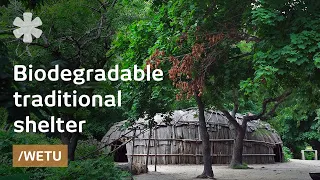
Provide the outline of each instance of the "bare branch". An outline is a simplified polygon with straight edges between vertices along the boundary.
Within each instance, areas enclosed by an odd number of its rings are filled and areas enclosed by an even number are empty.
[[[241,126],[242,128],[246,128],[247,126],[248,119],[244,117],[242,121],[242,125]]]
[[[237,121],[228,111],[229,110],[225,110],[225,109],[221,111],[227,118],[232,125],[236,128],[238,128],[236,129],[240,128],[240,125]]]
[[[93,30],[97,30],[97,34],[93,37],[88,39],[81,43],[80,48],[80,49],[82,48],[88,43],[94,40],[96,40],[100,38],[103,27],[105,20],[105,19],[104,15],[101,15],[100,22],[99,21],[99,26],[95,29]],[[91,32],[92,31],[88,32],[91,33]]]
[[[29,49],[29,48],[28,44],[26,47],[26,51],[29,57],[32,57],[32,55]]]
[[[9,31],[0,31],[0,35],[13,35],[12,31],[11,31],[7,30]]]
[[[107,10],[107,9],[104,3],[99,0],[97,0],[101,6],[106,12]]]
[[[112,7],[114,7],[117,1],[118,0],[114,0],[111,6]]]
[[[248,115],[245,117],[248,121],[260,119],[265,119],[270,116],[272,116],[275,112],[275,111],[280,104],[293,92],[289,91],[288,91],[277,97],[273,98],[268,98],[263,101],[262,106],[262,111],[257,115]],[[269,112],[267,112],[267,108],[268,104],[273,103],[271,102],[275,102],[274,106],[273,106]]]
[[[94,11],[98,13],[102,13],[101,12],[100,10],[90,6],[86,5],[85,6]],[[100,2],[100,1],[99,0],[99,2]]]
[[[281,103],[292,93],[288,94],[287,94],[277,101],[274,105],[271,110],[262,117],[260,118],[263,120],[267,119],[267,118],[272,116],[274,115],[276,110]]]
[[[234,59],[238,60],[239,59],[253,55],[253,53],[247,53],[243,54],[235,56],[229,58],[230,60]]]
[[[41,36],[45,44],[44,45],[45,47],[49,47],[49,43],[47,38],[46,37],[44,33],[41,35]]]
[[[235,117],[235,116],[239,108],[239,104],[238,93],[237,89],[234,88],[233,91],[234,105],[234,107],[231,113],[231,115],[234,119]]]

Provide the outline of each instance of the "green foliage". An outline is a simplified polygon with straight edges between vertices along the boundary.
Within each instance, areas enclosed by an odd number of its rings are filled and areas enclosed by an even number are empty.
[[[106,10],[101,6],[100,1],[80,0],[43,0],[29,1],[36,3],[37,8],[32,7],[25,3],[26,1],[11,0],[7,7],[0,7],[0,70],[1,86],[3,87],[2,70],[12,70],[12,65],[18,64],[33,65],[34,69],[41,68],[46,70],[57,64],[61,67],[70,69],[81,68],[108,68],[111,64],[106,54],[110,47],[111,41],[116,29],[120,29],[137,18],[146,18],[146,12],[141,11],[142,7],[147,11],[150,3],[138,0],[129,5],[125,0],[117,1],[112,7],[113,0],[106,0]],[[56,144],[59,140],[48,138],[44,135],[34,134],[17,134],[1,132],[1,175],[31,174],[31,179],[80,179],[122,179],[123,175],[114,165],[110,158],[96,158],[99,153],[93,153],[90,160],[83,160],[70,163],[70,167],[61,169],[47,168],[12,168],[11,155],[12,144]],[[94,136],[98,140],[104,136],[111,124],[124,119],[122,109],[92,108],[68,108],[64,107],[58,108],[35,108],[29,107],[26,114],[36,115],[38,119],[44,119],[51,115],[60,116],[67,116],[76,120],[86,119],[88,123],[84,127],[84,133],[80,135],[80,139]],[[65,91],[77,90],[78,94],[110,94],[118,90],[117,83],[106,82],[102,83],[89,83],[82,86],[75,86],[71,83],[45,81],[41,82],[34,81],[27,83],[19,83],[23,88],[14,84],[8,83],[7,90],[21,91],[25,94],[35,94],[46,95],[55,89]],[[43,34],[42,38],[34,39],[33,43],[27,45],[12,37],[12,22],[16,16],[21,17],[23,12],[27,9],[43,20],[41,28]],[[10,120],[20,119],[9,115],[26,115],[14,108],[3,106],[1,96],[12,97],[10,93],[4,95],[1,87],[0,105],[7,110],[1,112],[1,124],[10,125],[11,121],[5,122],[8,115]],[[97,149],[98,145],[87,141],[80,141],[76,153],[76,158],[82,157]],[[7,102],[13,106],[11,97]],[[50,134],[49,135],[57,138],[58,134]],[[1,65],[7,63],[5,68]]]
[[[68,180],[79,179],[100,179],[121,180],[129,174],[122,172],[115,167],[111,157],[102,156],[98,157],[97,156],[91,157],[96,159],[88,159],[79,161],[71,162],[67,168],[16,168],[12,167],[12,145],[23,144],[59,144],[60,140],[48,138],[42,134],[27,133],[23,134],[16,134],[12,132],[8,132],[0,131],[0,176],[24,175],[28,176],[32,179],[63,179]],[[80,140],[77,153],[78,156],[87,155],[87,153],[97,149],[96,142],[90,141],[90,143]]]
[[[252,16],[254,27],[256,26],[255,22],[257,21],[266,23],[266,25],[259,24],[261,29],[256,31],[263,40],[256,44],[254,57],[255,67],[258,70],[267,66],[277,69],[274,74],[279,80],[284,81],[287,86],[295,87],[299,86],[301,87],[305,86],[309,79],[317,73],[313,73],[317,65],[319,47],[320,37],[318,33],[319,29],[318,23],[320,23],[317,11],[315,7],[320,7],[319,2],[313,2],[309,1],[304,4],[300,2],[290,4],[283,1],[276,2],[271,0],[267,1],[260,1],[261,3],[257,8],[253,9],[253,16]],[[264,14],[260,14],[260,12],[268,12],[269,15]],[[266,21],[266,17],[268,17],[269,21]],[[304,77],[305,81],[301,81]],[[270,27],[271,23],[273,27]],[[307,8],[308,14],[306,11]]]
[[[0,131],[0,165],[1,163],[0,170],[0,176],[5,176],[19,174],[30,174],[31,178],[34,179],[43,179],[38,177],[40,176],[42,177],[45,170],[45,168],[18,168],[12,167],[12,145],[27,144],[59,144],[60,140],[56,139],[46,138],[44,134],[38,134],[30,133],[18,134],[14,133],[11,131],[7,132],[3,131]]]
[[[10,154],[12,150],[12,145],[15,144],[58,144],[59,142],[59,140],[58,139],[48,138],[44,135],[46,134],[25,133],[15,133],[12,131],[7,131],[9,132],[4,131],[0,131],[1,145],[1,152],[4,154]]]
[[[183,6],[180,1],[178,2],[171,2],[153,10],[156,12],[152,12],[150,8],[148,14],[151,16],[147,19],[143,19],[135,22],[118,32],[113,42],[113,45],[109,53],[113,54],[113,61],[120,64],[122,68],[132,67],[133,63],[141,67],[145,67],[150,56],[158,50],[163,50],[167,52],[173,51],[177,51],[176,40],[181,34],[178,29],[180,23],[187,23],[176,17],[176,11],[182,10],[182,7],[188,6],[190,2],[186,2]],[[167,112],[171,110],[178,105],[174,103],[175,96],[175,92],[167,76],[165,76],[162,82],[121,82],[120,87],[123,91],[123,102],[127,105],[124,109],[125,115],[129,118],[133,120],[148,114],[151,119],[156,113]],[[165,75],[168,74],[168,63],[161,63],[159,68],[163,70]],[[185,18],[191,18],[189,16]]]
[[[293,154],[289,148],[285,146],[282,147],[282,148],[284,155],[284,161],[286,162],[291,161],[289,160],[293,158]]]
[[[253,168],[248,166],[246,163],[244,163],[230,167],[233,169],[253,169]]]
[[[249,53],[253,51],[254,42],[247,42],[243,40],[244,41],[240,41],[237,45],[237,46],[240,50],[241,52],[245,54],[245,53]]]
[[[42,19],[43,23],[40,30],[43,30],[43,37],[33,41],[34,43],[27,46],[19,41],[15,40],[11,30],[12,22],[16,16],[22,17],[22,12],[26,11],[24,5],[19,1],[15,0],[11,0],[7,7],[0,7],[0,38],[1,42],[0,47],[0,65],[8,60],[8,65],[3,69],[1,65],[0,75],[4,69],[12,70],[12,64],[22,64],[27,65],[32,64],[35,70],[36,68],[50,69],[57,64],[64,68],[74,69],[77,68],[107,68],[107,60],[106,53],[110,46],[111,41],[115,28],[119,28],[120,24],[124,25],[132,21],[127,20],[136,8],[132,7],[129,11],[118,16],[118,12],[122,12],[121,8],[129,9],[129,6],[122,7],[125,2],[121,1],[113,7],[108,5],[108,10],[104,10],[98,1],[82,0],[47,0],[40,4],[42,7],[33,11],[34,16],[38,16]],[[101,139],[104,135],[112,123],[123,119],[121,109],[89,108],[69,108],[65,107],[57,108],[35,108],[29,107],[27,113],[33,113],[40,119],[47,119],[47,117],[52,115],[59,116],[66,115],[75,120],[84,119],[88,119],[85,129],[85,136],[93,135],[97,139]],[[12,95],[13,91],[18,91],[24,94],[38,94],[43,95],[51,93],[52,90],[72,91],[77,89],[78,95],[95,93],[104,94],[111,94],[117,90],[116,85],[109,82],[105,83],[89,83],[82,86],[76,86],[71,83],[43,81],[45,82],[34,82],[14,84],[9,84],[5,91],[12,90],[5,94],[1,89],[0,102],[3,95],[6,99],[6,104],[13,106]],[[24,116],[26,113],[20,113],[19,109],[14,107],[10,109],[6,105],[9,115],[9,125],[15,120],[24,118],[17,115]],[[143,7],[144,2],[135,2],[139,7]],[[141,12],[141,16],[136,16],[141,18],[145,14]],[[12,77],[9,73],[9,78],[12,82]],[[3,48],[2,41],[7,47]],[[103,22],[102,27],[98,26]],[[111,3],[114,1],[106,2],[104,3]]]
[[[84,180],[88,179],[105,180],[103,179],[112,180],[121,180],[128,176],[128,174],[117,169],[112,161],[110,157],[98,157],[100,158],[86,160],[84,161],[78,161],[70,162],[69,167],[67,168],[60,168],[50,169],[46,178],[48,180],[54,180],[58,179],[65,180],[71,180],[75,179]]]
[[[310,151],[306,151],[304,152],[305,156],[305,159],[308,160],[314,160],[315,156],[315,152]]]
[[[8,113],[6,109],[1,107],[0,108],[0,129],[4,127],[7,121],[8,115]]]
[[[250,79],[241,86],[249,93],[253,92],[256,93],[260,84],[264,83],[265,88],[269,90],[274,83],[281,84],[281,89],[291,89],[293,93],[287,102],[280,106],[280,110],[277,117],[270,121],[280,134],[281,134],[284,144],[292,150],[295,158],[300,158],[300,150],[305,148],[305,143],[317,145],[319,141],[319,125],[316,112],[319,107],[319,87],[320,83],[319,78],[319,45],[320,41],[319,32],[320,23],[318,10],[320,6],[319,1],[303,1],[290,2],[283,0],[264,0],[256,2],[248,22],[250,31],[260,39],[254,46],[254,53],[253,60],[255,70],[263,81],[259,81],[259,79]],[[267,66],[271,71],[266,71]]]
[[[171,65],[168,61],[168,56],[182,57],[192,51],[195,43],[206,44],[202,36],[222,33],[225,38],[212,46],[206,46],[206,57],[213,63],[201,64],[205,59],[196,63],[192,76],[197,76],[201,65],[208,67],[204,73],[204,93],[202,98],[206,106],[213,106],[218,109],[223,108],[232,109],[234,105],[234,92],[238,92],[239,106],[239,113],[261,113],[261,102],[266,98],[274,97],[288,90],[292,91],[291,97],[278,107],[278,116],[269,122],[280,132],[285,145],[292,149],[296,157],[307,143],[314,145],[320,142],[319,100],[320,96],[320,30],[319,1],[312,0],[300,1],[274,0],[244,1],[230,0],[216,0],[214,4],[209,0],[196,1],[192,0],[154,0],[150,1],[134,0],[122,0],[111,6],[112,1],[106,0],[108,10],[105,12],[98,1],[82,0],[72,0],[24,1],[10,0],[2,3],[8,6],[0,8],[0,74],[1,86],[0,103],[0,128],[10,120],[17,119],[14,115],[25,115],[20,111],[9,106],[12,90],[17,90],[27,94],[46,94],[53,89],[60,89],[66,91],[77,89],[78,94],[109,94],[121,89],[123,93],[123,107],[119,109],[93,108],[30,108],[31,114],[41,117],[65,114],[76,119],[88,119],[81,138],[93,137],[100,140],[112,123],[127,118],[136,119],[147,114],[152,118],[156,113],[194,106],[195,100],[175,101],[176,90],[167,76]],[[153,63],[152,55],[158,50],[164,52],[159,68],[164,71],[165,79],[161,82],[115,82],[89,83],[84,86],[77,86],[67,83],[35,82],[15,84],[2,77],[11,73],[12,64],[33,64],[34,69],[41,67],[48,69],[57,64],[69,69],[80,68],[108,68],[118,64],[123,68],[129,68],[136,64],[143,69],[148,61]],[[6,165],[1,170],[1,174],[32,173],[33,179],[42,179],[48,176],[59,178],[53,174],[61,175],[65,179],[73,179],[80,175],[86,178],[103,178],[102,174],[117,178],[114,167],[109,159],[94,158],[98,153],[90,156],[91,160],[73,162],[69,168],[49,170],[42,168],[12,168]],[[26,46],[15,40],[11,33],[12,21],[16,16],[21,16],[27,9],[31,9],[34,14],[41,17],[44,23],[41,28],[45,36]],[[46,143],[58,143],[39,134],[29,134],[17,135],[1,133],[1,164],[10,164],[11,144]],[[80,158],[97,149],[97,144],[87,144],[87,141],[80,141],[76,153],[76,158]],[[269,131],[257,130],[254,134],[261,137]],[[286,159],[292,156],[288,148],[284,148]],[[102,22],[106,23],[101,27],[97,26]],[[245,165],[236,168],[247,168]],[[31,1],[37,5],[30,5]]]
[[[271,134],[271,132],[269,130],[265,129],[264,129],[258,128],[260,129],[256,129],[253,133],[253,136],[258,136],[256,137],[264,138],[266,136],[270,136]]]
[[[316,146],[320,139],[319,128],[319,119],[318,121],[319,114],[319,110],[317,109],[318,105],[315,103],[309,103],[314,101],[313,97],[309,97],[313,99],[304,98],[296,96],[297,99],[288,101],[286,104],[288,104],[287,107],[280,109],[278,116],[271,120],[270,123],[281,135],[284,145],[292,149],[295,158],[301,158],[300,150],[305,149],[306,145],[309,144]]]
[[[252,17],[253,19],[252,23],[259,26],[263,25],[274,26],[276,25],[276,22],[280,22],[284,20],[284,16],[281,13],[281,12],[274,11],[273,9],[260,7],[256,7],[252,12]],[[256,4],[256,6],[263,6],[263,3],[259,4]],[[264,2],[262,1],[257,1],[260,2]]]
[[[99,156],[100,155],[100,151],[98,151],[99,147],[99,144],[97,140],[93,139],[90,139],[86,140],[80,140],[78,143],[76,150],[75,159],[85,158],[86,159],[93,159]]]

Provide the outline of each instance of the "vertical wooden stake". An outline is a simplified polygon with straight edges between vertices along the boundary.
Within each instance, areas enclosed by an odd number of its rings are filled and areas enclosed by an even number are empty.
[[[157,156],[158,142],[158,138],[157,140],[158,136],[157,131],[157,127],[155,127],[155,135],[154,140],[155,138],[154,142],[155,146],[155,173],[157,170]]]
[[[145,167],[148,173],[148,163],[149,157],[150,147],[150,143],[152,135],[152,127],[150,127],[149,134],[148,144],[147,149],[147,154]]]
[[[134,154],[135,138],[136,134],[136,128],[134,128],[133,137],[132,142],[133,140],[132,144],[131,159],[130,171],[132,172],[133,168],[133,164]]]
[[[305,160],[305,155],[304,150],[301,150],[302,160]]]

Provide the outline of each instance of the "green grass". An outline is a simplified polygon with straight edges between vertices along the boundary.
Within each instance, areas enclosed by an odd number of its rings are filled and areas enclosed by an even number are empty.
[[[237,165],[230,167],[233,169],[252,169],[254,168],[250,167],[245,163],[239,165]]]

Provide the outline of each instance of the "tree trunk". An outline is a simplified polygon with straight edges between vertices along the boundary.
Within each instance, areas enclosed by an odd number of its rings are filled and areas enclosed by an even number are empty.
[[[205,120],[204,109],[205,111],[204,105],[201,99],[198,95],[198,93],[195,93],[194,95],[197,102],[199,113],[199,120],[200,134],[202,142],[202,146],[203,150],[202,151],[203,157],[204,169],[202,174],[197,177],[200,178],[213,178],[214,176],[212,168],[212,161],[210,143],[209,138],[209,134],[208,134]]]
[[[63,134],[62,132],[60,138],[61,136],[61,140],[62,144],[67,145],[69,144],[69,133],[68,132],[64,132]]]
[[[78,141],[79,133],[73,133],[71,137],[70,142],[68,146],[68,156],[70,161],[74,161],[75,159],[75,153]]]
[[[68,145],[68,158],[70,161],[74,161],[75,159],[75,153],[78,141],[79,135],[79,133],[78,132],[74,133],[70,133],[66,131],[63,133],[61,133],[61,140],[62,144]],[[66,122],[70,119],[69,118],[68,116],[63,116],[64,121]],[[62,128],[65,129],[65,124],[63,124]]]
[[[243,162],[242,160],[243,158],[243,144],[246,131],[246,123],[245,125],[239,126],[235,129],[236,131],[236,136],[233,151],[232,157],[230,165],[230,167],[235,168],[233,167],[241,166]]]
[[[149,158],[150,150],[150,146],[152,134],[152,128],[150,125],[149,129],[150,127],[149,131],[149,135],[147,149],[147,155],[146,157],[145,168],[148,173],[148,166]]]
[[[79,133],[73,133],[71,134],[67,132],[63,133],[61,133],[61,140],[63,144],[68,145],[68,158],[70,161],[74,161],[75,159],[75,152],[77,145],[78,141]]]

